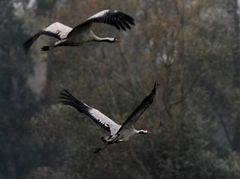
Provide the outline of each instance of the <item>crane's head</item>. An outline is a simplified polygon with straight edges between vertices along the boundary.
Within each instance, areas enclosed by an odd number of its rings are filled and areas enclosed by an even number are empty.
[[[146,130],[140,129],[142,130],[138,130],[138,134],[149,134],[148,130],[144,129]]]
[[[116,37],[114,37],[114,38],[114,42],[118,42],[118,43],[122,41],[118,38]]]

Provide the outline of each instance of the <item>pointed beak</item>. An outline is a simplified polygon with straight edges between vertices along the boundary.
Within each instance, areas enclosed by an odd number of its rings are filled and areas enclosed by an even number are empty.
[[[117,38],[116,37],[115,42],[120,43],[121,41],[121,40]]]

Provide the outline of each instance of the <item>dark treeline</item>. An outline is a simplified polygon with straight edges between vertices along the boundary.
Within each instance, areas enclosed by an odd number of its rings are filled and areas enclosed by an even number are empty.
[[[240,63],[240,51],[239,4],[237,0],[172,0],[128,0],[124,1],[104,0],[58,0],[0,0],[0,57],[1,61],[0,70],[0,115],[0,178],[9,179],[60,179],[91,178],[123,178],[200,179],[222,178],[227,179],[240,179],[240,115],[239,111],[240,97],[239,79]],[[93,28],[101,35],[118,36],[122,43],[110,44],[91,43],[80,47],[60,47],[48,52],[41,52],[40,49],[49,39],[43,36],[33,46],[28,54],[23,53],[22,43],[40,29],[55,21],[59,21],[70,26],[74,26],[96,12],[107,8],[120,10],[129,14],[135,18],[136,24],[130,32],[120,32],[112,27],[100,25]],[[137,127],[142,128],[146,127],[152,133],[146,136],[135,137],[130,141],[111,146],[97,155],[92,153],[101,143],[100,137],[105,133],[90,120],[73,109],[58,103],[59,92],[65,88],[72,92],[76,97],[97,108],[121,124],[151,89],[155,80],[161,84],[153,104],[144,114],[138,122]]]

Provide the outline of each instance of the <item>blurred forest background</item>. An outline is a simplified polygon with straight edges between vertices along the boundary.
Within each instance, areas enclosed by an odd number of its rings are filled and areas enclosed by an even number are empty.
[[[122,1],[107,0],[0,0],[0,60],[0,96],[0,179],[55,179],[98,178],[129,178],[148,179],[152,178],[171,179],[240,179],[240,80],[239,76],[240,70],[240,2],[236,0],[129,0]],[[22,43],[39,30],[53,22],[59,21],[70,26],[75,26],[96,12],[107,8],[120,10],[134,17],[137,23],[130,32],[120,32],[113,27],[100,24],[94,28],[99,35],[116,36],[122,39],[121,43],[113,44],[101,43],[92,43],[76,48],[57,48],[49,52],[41,52],[39,48],[49,40],[42,36],[27,55],[23,52]],[[112,146],[97,155],[92,155],[95,148],[101,145],[100,137],[105,133],[89,119],[71,108],[58,103],[59,92],[64,88],[69,89],[75,96],[98,109],[121,124],[151,89],[155,81],[161,83],[154,102],[137,123],[137,127],[151,130],[151,135],[137,137],[127,142]]]

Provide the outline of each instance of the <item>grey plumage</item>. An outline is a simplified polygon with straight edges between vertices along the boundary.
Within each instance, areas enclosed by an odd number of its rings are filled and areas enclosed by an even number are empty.
[[[95,23],[104,23],[115,27],[119,30],[124,30],[131,29],[131,25],[134,25],[134,19],[130,16],[122,12],[115,10],[103,10],[94,15],[90,17],[82,23],[78,25],[73,28],[67,26],[61,23],[57,22],[54,23],[37,33],[24,42],[23,46],[25,51],[28,52],[33,43],[42,35],[45,35],[53,37],[59,40],[59,41],[49,45],[42,48],[43,52],[59,46],[77,46],[81,45],[86,42],[93,41],[111,42],[112,43],[117,41],[116,38],[111,38],[107,37],[103,38],[97,36],[91,29],[92,24]]]
[[[96,109],[92,107],[91,107],[75,98],[71,93],[66,90],[63,90],[60,94],[60,102],[66,105],[69,105],[73,107],[79,111],[79,112],[83,113],[92,119],[92,120],[98,124],[110,133],[111,134],[105,137],[102,137],[102,139],[106,144],[106,145],[120,142],[128,140],[130,137],[136,134],[146,134],[149,132],[146,130],[138,130],[134,128],[134,125],[146,109],[152,104],[154,97],[156,93],[157,83],[155,83],[153,88],[149,95],[146,96],[142,101],[140,105],[136,108],[122,125],[120,125],[115,122]],[[97,150],[95,151],[100,151],[101,149]]]

